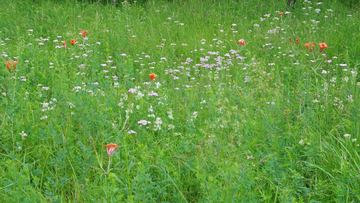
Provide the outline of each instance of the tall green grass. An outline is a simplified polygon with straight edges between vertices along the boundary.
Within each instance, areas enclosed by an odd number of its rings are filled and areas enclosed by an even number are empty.
[[[14,1],[6,0],[1,2],[0,37],[1,61],[19,61],[10,74],[4,63],[0,71],[0,170],[0,199],[5,202],[356,202],[360,201],[359,172],[359,107],[360,21],[358,8],[351,9],[336,1],[312,2],[298,0],[293,10],[288,8],[286,1],[154,1],[138,4],[123,3],[118,8],[107,4],[70,1]],[[115,142],[119,147],[110,159],[103,146]],[[314,41],[314,51],[310,52],[303,44]],[[329,47],[320,52],[319,44],[324,41]],[[85,40],[78,32],[83,30],[89,31]],[[150,73],[156,73],[157,79],[150,83]],[[238,39],[245,39],[245,47],[238,44]],[[141,119],[151,122],[145,125],[140,124]],[[61,43],[64,39],[68,44],[65,49]],[[77,40],[76,44],[70,45],[71,38]],[[280,17],[279,12],[291,12]]]

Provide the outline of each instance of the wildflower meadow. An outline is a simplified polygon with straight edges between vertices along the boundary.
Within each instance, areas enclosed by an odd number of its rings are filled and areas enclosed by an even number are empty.
[[[245,202],[286,202],[297,203],[360,202],[360,93],[360,22],[359,5],[337,0],[312,1],[298,0],[289,5],[285,0],[153,0],[127,1],[121,0],[109,2],[66,0],[1,0],[0,15],[0,202],[7,202]]]

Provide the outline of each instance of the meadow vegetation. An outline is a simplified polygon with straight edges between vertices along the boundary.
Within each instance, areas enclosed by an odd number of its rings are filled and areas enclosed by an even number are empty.
[[[171,1],[122,2],[119,6],[81,1],[22,1],[2,0],[1,4],[0,35],[0,166],[0,201],[5,202],[288,202],[360,202],[359,78],[360,56],[360,16],[358,7],[351,8],[334,0],[318,1],[297,0],[294,8],[289,8],[286,1],[241,0]]]

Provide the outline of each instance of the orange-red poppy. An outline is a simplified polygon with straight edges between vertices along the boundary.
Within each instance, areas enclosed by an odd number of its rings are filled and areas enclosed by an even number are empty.
[[[16,66],[18,62],[19,61],[13,61],[12,59],[8,61],[4,61],[5,65],[6,63],[7,68],[11,74],[11,65],[15,71],[16,67]]]
[[[83,37],[86,37],[86,33],[87,35],[88,31],[83,30],[85,31],[81,31],[78,33],[82,33]]]
[[[107,152],[110,158],[112,156],[115,150],[119,148],[117,144],[111,143],[107,145],[104,146],[107,148]]]
[[[67,42],[65,40],[62,44],[66,49],[67,43]]]
[[[327,44],[323,42],[324,43],[320,43],[318,44],[320,47],[320,52],[324,51],[323,50],[323,49],[328,48]]]
[[[282,17],[284,13],[283,12],[279,12],[279,15]]]
[[[156,79],[157,75],[153,73],[152,73],[150,74],[149,74],[151,82],[152,81],[155,79]]]
[[[240,39],[238,42],[240,45],[241,46],[245,45],[245,40],[244,39]]]
[[[73,46],[76,42],[76,40],[72,39],[71,41],[70,39],[70,42]]]
[[[307,47],[306,48],[310,49],[309,48],[311,44],[310,52],[313,52],[313,47],[316,46],[312,43],[314,42],[310,42],[303,44]]]
[[[290,43],[291,42],[291,38],[289,38]]]
[[[295,43],[299,44],[299,39],[297,39],[296,38]]]

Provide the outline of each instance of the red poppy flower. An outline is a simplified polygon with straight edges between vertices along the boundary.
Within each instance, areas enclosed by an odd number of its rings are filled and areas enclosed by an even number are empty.
[[[309,43],[305,43],[305,45],[309,50],[309,48],[311,45],[310,52],[313,52],[313,47],[316,46],[312,43],[314,42],[307,42]]]
[[[297,39],[296,38],[295,43],[299,44],[299,39]]]
[[[62,44],[66,49],[67,43],[67,42],[65,40]]]
[[[156,79],[157,75],[153,73],[152,73],[150,74],[149,74],[151,82],[152,81],[155,79]]]
[[[84,36],[82,37],[86,37],[86,33],[87,35],[88,31],[83,30],[85,31],[81,31],[78,33],[80,33]]]
[[[117,144],[111,143],[107,145],[104,146],[107,148],[107,152],[110,158],[112,156],[115,150],[119,148]]]
[[[73,46],[76,42],[76,40],[72,39],[74,40],[70,40],[70,42]]]
[[[328,48],[327,44],[323,42],[324,43],[320,43],[318,44],[320,47],[320,52],[324,51],[323,50],[323,49]]]
[[[238,42],[240,45],[241,46],[245,45],[245,43],[244,39],[240,39]]]
[[[279,12],[279,15],[282,17],[284,13],[283,12]]]
[[[289,38],[290,43],[291,42],[291,38]]]
[[[15,71],[16,67],[16,66],[18,62],[19,61],[13,61],[12,59],[8,61],[4,61],[5,65],[6,63],[7,68],[11,74],[11,65]]]

